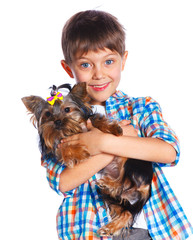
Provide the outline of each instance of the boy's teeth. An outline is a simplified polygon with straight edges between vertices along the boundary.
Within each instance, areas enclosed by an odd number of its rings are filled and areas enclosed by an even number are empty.
[[[107,84],[102,84],[104,85],[94,85],[95,88],[101,88],[105,86]]]

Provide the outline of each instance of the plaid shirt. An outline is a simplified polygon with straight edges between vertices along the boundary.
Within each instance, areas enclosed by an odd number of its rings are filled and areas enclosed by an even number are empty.
[[[170,144],[175,148],[177,155],[175,162],[170,164],[153,163],[153,168],[154,172],[152,184],[152,195],[150,199],[144,207],[144,211],[148,229],[152,239],[159,240],[185,240],[193,233],[193,229],[187,219],[167,180],[162,171],[161,167],[166,166],[172,166],[178,163],[179,157],[179,145],[178,140],[174,133],[163,119],[160,107],[151,97],[141,98],[131,98],[120,91],[118,91],[106,101],[106,112],[108,117],[120,121],[124,119],[131,120],[133,125],[137,129],[139,137],[149,137],[162,139]],[[51,187],[59,194],[65,197],[58,211],[57,218],[57,227],[58,235],[60,240],[73,239],[89,240],[90,239],[99,239],[103,240],[112,239],[111,237],[101,237],[97,235],[97,229],[108,223],[108,217],[102,201],[97,193],[97,187],[95,183],[96,179],[95,175],[86,182],[73,190],[63,193],[60,192],[59,187],[60,173],[66,168],[57,163],[54,158],[46,156],[42,160],[42,165],[47,168],[47,178]]]

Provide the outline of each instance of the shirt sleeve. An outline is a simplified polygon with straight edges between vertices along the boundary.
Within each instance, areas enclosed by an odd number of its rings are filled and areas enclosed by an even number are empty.
[[[58,194],[66,198],[72,196],[74,192],[74,190],[69,191],[65,192],[61,192],[59,188],[60,176],[62,172],[65,168],[65,166],[60,164],[56,160],[53,156],[51,156],[45,155],[47,156],[42,156],[41,163],[42,166],[46,168],[46,176],[49,184],[52,189]]]
[[[174,162],[172,163],[164,164],[166,163],[159,163],[160,166],[174,166],[178,163],[180,154],[180,150],[179,141],[175,133],[163,119],[161,109],[158,103],[148,96],[145,100],[145,107],[142,115],[141,116],[141,125],[142,135],[146,137],[158,138],[163,140],[173,146],[176,151],[176,158]]]

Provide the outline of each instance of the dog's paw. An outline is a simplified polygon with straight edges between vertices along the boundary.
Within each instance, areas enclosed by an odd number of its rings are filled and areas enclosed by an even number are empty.
[[[90,157],[90,154],[84,146],[74,145],[70,145],[66,147],[62,149],[61,148],[61,152],[62,160],[63,164],[71,168],[75,167],[73,166],[80,163],[81,162],[82,162]]]
[[[93,126],[97,128],[101,131],[105,133],[110,133],[116,136],[121,136],[123,133],[123,131],[121,127],[118,122],[114,120],[112,121],[108,120],[105,116],[101,116],[100,114],[94,114],[96,115],[92,118],[91,119]]]
[[[110,133],[111,133],[116,136],[122,136],[123,135],[123,131],[120,125],[116,123],[112,123],[112,125],[110,129]]]
[[[99,230],[98,228],[97,234],[101,236],[113,236],[113,234],[108,227],[105,226],[101,227]]]
[[[123,135],[123,131],[121,127],[118,123],[119,122],[114,121],[112,122],[111,122],[106,126],[106,130],[104,130],[108,133],[110,133],[116,136],[121,136]]]
[[[105,188],[106,188],[104,181],[101,179],[100,179],[96,181],[97,186],[102,189]]]

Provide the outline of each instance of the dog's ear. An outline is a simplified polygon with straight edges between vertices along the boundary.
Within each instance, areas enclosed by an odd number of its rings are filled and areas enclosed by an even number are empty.
[[[82,100],[84,103],[87,102],[91,101],[90,100],[90,97],[88,96],[86,83],[84,82],[80,82],[82,83],[75,84],[72,89],[70,93]]]
[[[32,113],[35,118],[36,122],[37,120],[38,122],[43,109],[48,106],[47,100],[46,102],[43,98],[36,96],[30,96],[26,97],[23,97],[22,100],[27,109],[30,113]]]

